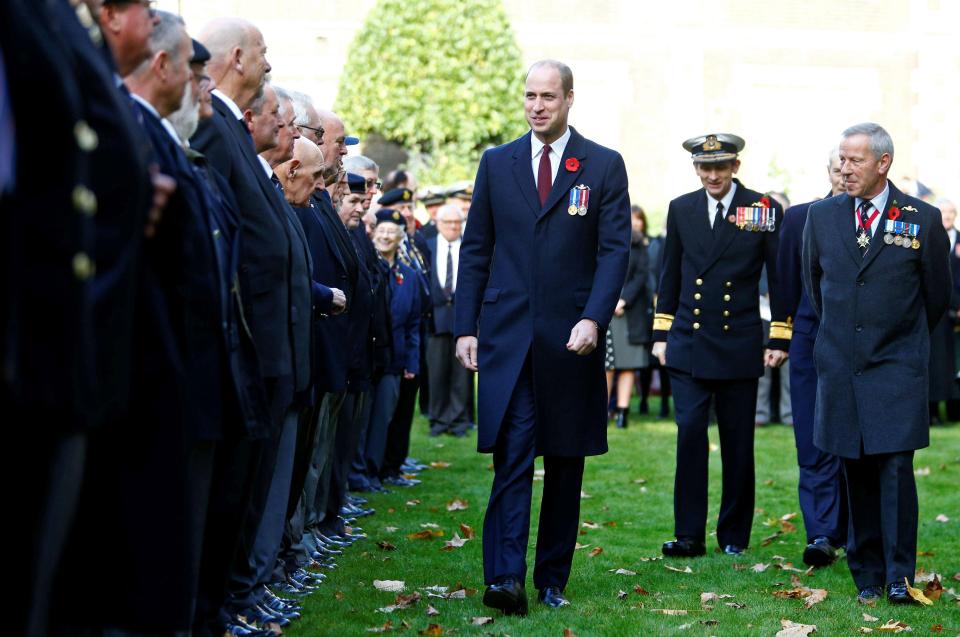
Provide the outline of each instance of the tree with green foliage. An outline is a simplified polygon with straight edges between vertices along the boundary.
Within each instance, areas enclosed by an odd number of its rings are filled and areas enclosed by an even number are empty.
[[[501,0],[379,0],[351,45],[343,73],[335,108],[352,130],[361,135],[377,135],[404,148],[411,157],[407,167],[415,171],[421,183],[447,183],[474,177],[480,155],[486,147],[503,143],[523,133],[526,128],[521,106],[523,82],[520,52]]]

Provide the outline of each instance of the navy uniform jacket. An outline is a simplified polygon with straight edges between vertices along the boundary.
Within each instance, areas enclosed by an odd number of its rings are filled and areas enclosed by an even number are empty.
[[[793,334],[799,333],[814,339],[819,328],[819,320],[803,288],[802,279],[802,261],[801,257],[803,233],[809,209],[813,202],[808,202],[787,208],[781,227],[780,241],[777,264],[781,290],[787,313],[793,317]]]
[[[211,166],[226,178],[234,192],[240,208],[241,230],[241,253],[240,280],[245,316],[253,334],[263,377],[268,379],[293,376],[293,357],[291,344],[290,279],[290,239],[288,235],[287,218],[279,195],[258,161],[250,134],[220,98],[213,95],[214,116],[201,123],[190,144],[204,154]]]
[[[96,378],[91,287],[93,270],[96,202],[89,175],[92,152],[100,142],[85,118],[85,96],[54,30],[47,0],[14,0],[0,4],[0,28],[9,104],[14,122],[16,183],[13,191],[0,200],[3,245],[0,269],[0,395],[22,406],[25,413],[39,414],[46,409],[43,428],[74,429],[89,424],[96,406]]]
[[[393,267],[386,272],[388,275],[387,284],[390,290],[390,321],[392,332],[392,351],[391,362],[386,368],[386,373],[400,375],[406,370],[419,375],[420,351],[421,296],[416,271],[397,260]]]
[[[776,263],[780,227],[784,212],[774,200],[769,203],[775,214],[774,232],[752,232],[724,219],[715,234],[709,223],[706,192],[702,188],[671,201],[668,212],[662,269],[654,325],[653,341],[667,341],[667,365],[701,379],[742,379],[763,376],[763,329],[759,309],[759,282],[763,265],[767,267],[772,318],[769,348],[787,351],[791,332],[780,289]],[[747,189],[736,179],[737,188],[726,216],[735,215],[737,207],[760,207],[763,194]]]
[[[813,441],[819,449],[847,458],[859,458],[862,452],[870,455],[914,450],[929,445],[928,381],[929,333],[948,305],[951,292],[948,239],[938,209],[902,193],[890,182],[889,197],[866,255],[862,258],[855,239],[854,199],[844,193],[811,205],[804,233],[803,262],[804,287],[822,323],[813,353],[819,379]],[[919,250],[884,243],[884,223],[893,204],[901,209],[900,221],[919,224]]]
[[[478,336],[479,392],[479,451],[493,451],[505,412],[528,352],[531,357],[536,409],[536,454],[564,456],[598,455],[607,452],[606,429],[607,419],[602,340],[623,286],[629,257],[630,209],[626,171],[620,154],[588,140],[572,129],[546,205],[540,206],[531,163],[531,133],[484,153],[477,174],[469,221],[461,246],[455,312],[455,336]],[[600,325],[599,347],[585,357],[566,350],[572,327],[582,319],[592,319]],[[584,216],[567,214],[571,190],[579,185],[590,187],[589,208]]]

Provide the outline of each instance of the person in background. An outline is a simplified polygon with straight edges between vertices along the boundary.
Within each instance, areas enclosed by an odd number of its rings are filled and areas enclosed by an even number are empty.
[[[960,420],[960,390],[954,380],[957,374],[956,356],[957,352],[956,343],[960,305],[960,292],[954,291],[949,307],[939,321],[931,334],[929,404],[931,425],[943,424],[940,414],[940,404],[945,402],[945,420],[954,422]],[[954,203],[946,199],[939,199],[936,204],[941,212],[943,226],[950,240],[950,255],[951,267],[955,282],[960,274],[960,255],[957,248],[957,230],[954,226],[957,214],[957,210]]]

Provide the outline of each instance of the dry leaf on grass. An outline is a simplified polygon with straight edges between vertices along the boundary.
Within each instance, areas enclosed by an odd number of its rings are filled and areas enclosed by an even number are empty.
[[[438,524],[434,523],[421,523],[420,526],[422,528],[439,529],[440,527]]]
[[[661,555],[659,556],[642,557],[638,559],[641,562],[662,561],[665,557]]]
[[[626,591],[620,590],[619,590],[616,595],[619,600],[625,600],[628,598],[628,594]]]
[[[374,580],[373,585],[377,590],[389,592],[402,592],[405,587],[405,581],[389,580]]]
[[[603,548],[599,546],[598,546],[590,550],[588,554],[590,558],[595,557],[603,553]]]
[[[593,496],[581,490],[580,498],[583,499],[589,499],[593,497]]]
[[[933,601],[926,597],[923,591],[910,585],[908,580],[905,576],[904,581],[907,587],[907,591],[911,598],[920,603],[928,606],[933,605]]]
[[[671,566],[664,564],[664,568],[673,572],[688,574],[694,573],[690,566],[687,566],[682,569]]]
[[[595,529],[599,529],[600,525],[589,520],[587,520],[582,523],[582,528],[594,530]]]
[[[456,498],[447,503],[446,508],[447,511],[451,511],[466,510],[468,507],[468,502],[460,498]]]
[[[873,629],[874,632],[889,633],[911,632],[912,628],[906,623],[895,620],[889,620],[884,624]]]
[[[398,527],[394,526],[385,526],[385,531],[389,533],[395,533],[398,529],[399,531]]]
[[[582,544],[578,542],[575,545],[575,550],[580,550],[585,549],[591,546],[591,544]]]
[[[639,595],[645,596],[649,596],[651,594],[645,589],[639,585],[638,585],[634,587],[634,592]]]
[[[366,631],[372,633],[382,633],[389,632],[393,630],[393,625],[391,621],[387,621],[383,626],[367,628]]]
[[[926,476],[930,475],[931,469],[930,471],[930,467],[922,467],[915,469],[915,472],[914,472],[916,476]]]
[[[448,462],[444,461],[435,461],[430,463],[430,467],[437,469],[444,469],[449,467],[452,465]]]
[[[416,533],[408,534],[406,537],[411,540],[416,540],[429,539],[443,537],[444,533],[442,530],[425,529]]]
[[[770,564],[758,563],[751,566],[751,570],[755,572],[761,573],[765,571],[769,568]]]
[[[468,539],[475,539],[476,535],[474,529],[466,524],[460,522],[460,532],[463,538]]]
[[[879,621],[879,618],[873,616],[866,613],[863,613],[863,620],[868,622],[872,622]]]
[[[406,506],[412,507],[421,504],[421,500],[417,499],[412,499],[405,502]]]
[[[427,626],[427,628],[418,632],[419,635],[423,635],[426,637],[442,637],[444,632],[443,628],[438,624],[434,624],[432,623]]]
[[[824,600],[828,595],[827,589],[812,589],[802,585],[800,580],[795,574],[791,578],[794,587],[791,589],[774,591],[772,596],[783,599],[787,598],[798,599],[802,599],[806,608],[810,608],[814,605]]]
[[[637,574],[636,572],[628,569],[620,568],[615,569],[610,569],[608,572],[614,573],[620,575],[626,575],[633,576]]]
[[[943,631],[943,625],[941,624],[932,624],[931,627],[930,632],[933,633],[942,633]]]
[[[944,591],[942,584],[938,576],[934,573],[934,578],[925,584],[924,593],[927,598],[933,601],[939,600]]]
[[[782,535],[783,535],[783,531],[778,530],[773,534],[762,539],[761,544],[762,547],[765,547],[771,544]]]
[[[737,609],[737,610],[746,608],[746,604],[745,603],[733,602],[726,602],[724,605],[733,609]]]
[[[776,633],[776,637],[805,637],[817,631],[817,626],[798,623],[785,619],[781,619],[781,623],[782,629]]]
[[[725,599],[730,599],[734,597],[734,595],[728,594],[718,594],[714,592],[702,592],[700,596],[700,606],[705,610],[712,610],[716,602]]]
[[[379,548],[385,551],[392,551],[396,550],[396,546],[386,541],[382,540],[375,543]]]
[[[950,521],[949,517],[943,514],[938,514],[936,518],[935,518],[937,522],[946,523]]]
[[[426,610],[426,615],[429,616],[435,616],[440,614],[440,613],[436,608],[431,605],[428,604]]]
[[[573,632],[573,630],[569,628],[565,628],[563,633],[563,637],[578,637],[578,635],[577,634]]]
[[[461,538],[456,532],[452,539],[445,542],[443,547],[441,547],[441,551],[451,551],[455,549],[460,548],[465,545],[468,540],[469,539]]]
[[[683,609],[649,609],[653,613],[672,616],[681,616],[688,615],[690,611]]]
[[[345,597],[342,591],[336,591],[334,595],[335,599],[338,601],[342,601]]]

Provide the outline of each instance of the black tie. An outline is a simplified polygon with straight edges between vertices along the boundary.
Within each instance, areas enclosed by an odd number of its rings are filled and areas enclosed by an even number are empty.
[[[860,226],[856,229],[856,234],[858,241],[858,246],[863,257],[869,246],[869,239],[870,223],[869,212],[873,204],[869,201],[863,201],[859,209]],[[867,240],[860,240],[861,235],[866,236]]]
[[[716,211],[713,222],[712,229],[714,233],[718,230],[723,219],[723,213],[724,207],[721,201],[717,203]]]
[[[284,194],[284,190],[282,185],[275,173],[271,174],[271,180],[273,184],[282,197]]]
[[[452,244],[448,243],[448,249],[446,263],[446,270],[443,290],[445,297],[449,300],[453,294],[453,267]]]

